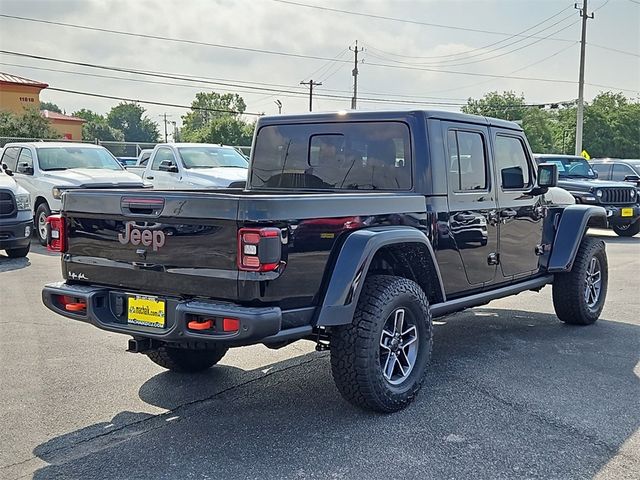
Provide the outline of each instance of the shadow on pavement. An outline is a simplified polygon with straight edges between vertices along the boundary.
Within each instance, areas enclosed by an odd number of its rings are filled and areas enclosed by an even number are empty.
[[[554,315],[485,308],[449,317],[436,327],[433,360],[421,394],[410,408],[392,415],[371,414],[352,407],[340,398],[331,380],[327,354],[313,354],[276,364],[267,376],[228,367],[214,367],[208,374],[179,376],[165,372],[152,377],[139,389],[142,400],[172,410],[161,417],[123,411],[112,420],[55,438],[35,448],[34,454],[51,464],[37,471],[34,478],[326,478],[591,478],[606,466],[613,478],[632,478],[638,467],[637,455],[622,452],[629,467],[612,462],[638,427],[639,382],[634,370],[639,359],[640,329],[636,326],[603,319],[594,326],[580,328],[562,325]],[[224,384],[230,375],[243,383],[221,389],[207,383]],[[121,425],[136,422],[122,427],[118,435],[108,434],[107,424]]]
[[[16,258],[11,258],[1,255],[0,256],[0,273],[12,271],[21,269],[30,266],[31,264],[28,257]]]

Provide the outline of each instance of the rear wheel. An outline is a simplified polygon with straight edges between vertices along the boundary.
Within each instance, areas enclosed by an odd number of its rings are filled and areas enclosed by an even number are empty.
[[[427,369],[432,347],[431,316],[428,301],[422,289],[413,281],[400,277],[377,275],[368,277],[365,283],[351,324],[334,328],[331,337],[331,363],[334,380],[342,396],[348,401],[361,408],[382,412],[393,412],[404,408],[411,403],[420,389]]]
[[[612,227],[615,233],[620,236],[625,237],[630,237],[634,236],[640,232],[640,220],[637,220],[634,224],[620,225],[615,225]]]
[[[28,246],[22,248],[8,249],[6,251],[7,256],[11,258],[19,258],[26,257],[28,254],[30,250],[30,245],[26,245]]]
[[[202,371],[207,369],[218,363],[224,356],[229,349],[226,347],[218,346],[204,350],[196,350],[161,346],[156,350],[146,353],[151,360],[158,365],[169,370],[184,373],[193,373]]]
[[[46,221],[47,217],[51,215],[51,212],[47,204],[48,203],[42,203],[37,207],[35,215],[36,231],[40,245],[47,246],[47,228]]]
[[[580,246],[572,270],[566,273],[556,274],[553,284],[553,302],[555,311],[560,320],[568,324],[579,325],[588,325],[596,322],[604,306],[608,284],[608,265],[604,242],[590,237],[584,236]]]

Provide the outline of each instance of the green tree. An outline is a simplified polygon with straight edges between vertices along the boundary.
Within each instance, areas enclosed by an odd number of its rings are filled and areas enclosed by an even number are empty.
[[[125,137],[122,131],[121,131],[108,125],[106,118],[102,115],[87,109],[82,109],[73,113],[73,116],[84,119],[87,122],[83,124],[83,138],[86,140],[119,141],[124,141]]]
[[[213,92],[199,92],[191,105],[191,111],[182,117],[183,123],[180,135],[184,141],[202,143],[220,143],[230,145],[250,145],[253,135],[254,125],[243,120],[242,113],[246,110],[246,105],[242,97],[236,94],[220,94]]]
[[[506,91],[501,94],[496,91],[488,93],[482,98],[477,100],[469,98],[466,105],[462,107],[462,111],[466,113],[498,118],[513,121],[518,120],[522,120],[527,109],[523,95],[518,96],[513,91]]]
[[[157,124],[144,115],[146,109],[135,103],[122,103],[112,108],[107,117],[107,122],[109,126],[122,132],[126,141],[143,142],[155,142],[158,140],[159,132]]]
[[[61,108],[59,106],[52,102],[41,101],[40,104],[40,110],[46,110],[59,113],[63,113]]]
[[[595,97],[593,101],[585,109],[583,133],[583,145],[592,157],[640,158],[640,103],[631,103],[622,93],[604,92]]]
[[[554,130],[549,112],[537,107],[529,107],[524,113],[522,120],[522,126],[529,141],[532,151],[536,153],[553,153],[555,148]]]
[[[59,138],[59,134],[54,130],[47,119],[43,117],[37,109],[33,108],[29,108],[20,114],[4,111],[0,111],[0,136],[34,138],[40,138],[44,139],[51,138]]]
[[[181,130],[181,136],[186,142],[205,143],[212,143],[230,145],[250,145],[252,140],[254,124],[247,123],[240,119],[229,116],[216,118],[211,120],[204,126],[194,131],[185,129]]]

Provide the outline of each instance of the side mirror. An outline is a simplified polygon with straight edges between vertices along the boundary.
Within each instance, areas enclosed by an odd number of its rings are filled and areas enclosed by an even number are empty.
[[[178,169],[176,165],[172,162],[169,160],[165,160],[160,163],[159,167],[158,167],[160,171],[164,171],[170,173],[178,173]]]
[[[640,182],[640,176],[636,175],[626,175],[624,179],[625,181],[634,182]]]
[[[13,176],[13,173],[6,164],[3,163],[2,166],[2,168],[7,175],[9,176]]]
[[[538,165],[538,186],[547,188],[552,187],[556,187],[558,183],[559,172],[558,171],[558,165],[554,163],[543,163]]]
[[[29,175],[33,175],[34,171],[32,166],[25,162],[17,164],[17,172],[23,174]]]

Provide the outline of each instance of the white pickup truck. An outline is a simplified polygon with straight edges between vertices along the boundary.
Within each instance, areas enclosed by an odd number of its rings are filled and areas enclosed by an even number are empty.
[[[209,144],[185,143],[167,143],[156,145],[146,165],[142,178],[152,184],[155,189],[194,189],[227,188],[231,183],[246,181],[248,169],[248,160],[232,147]]]
[[[111,153],[103,147],[97,145],[76,143],[23,142],[6,144],[0,161],[8,174],[12,175],[18,185],[24,188],[30,194],[30,203],[35,220],[36,232],[41,243],[45,246],[47,237],[46,219],[51,213],[59,211],[61,207],[61,196],[65,190],[80,188],[142,188],[146,184],[138,176],[125,170]]]

